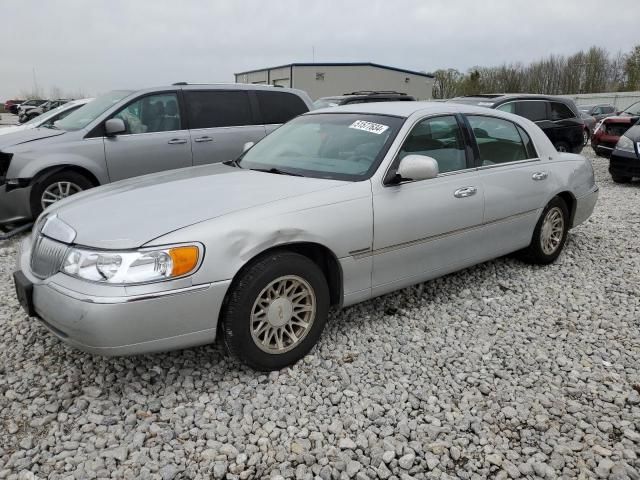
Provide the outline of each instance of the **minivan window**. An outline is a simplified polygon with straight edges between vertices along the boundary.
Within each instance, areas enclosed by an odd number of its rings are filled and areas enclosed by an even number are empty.
[[[307,107],[300,97],[291,93],[275,91],[267,91],[259,90],[255,92],[257,97],[263,124],[281,124],[286,122],[299,115],[308,111]]]
[[[546,101],[534,100],[532,101],[522,101],[516,102],[516,112],[517,114],[535,122],[536,121],[544,120],[547,118],[546,107]]]
[[[221,90],[191,91],[186,90],[184,94],[186,102],[190,130],[191,129],[253,125],[248,91]]]
[[[558,102],[550,102],[551,112],[551,120],[555,121],[560,120],[571,118],[575,116],[574,114],[568,106],[562,103]]]
[[[505,163],[528,159],[527,149],[515,124],[509,121],[493,117],[483,116],[468,115],[467,118],[474,134],[479,151],[482,166],[488,166],[501,163]]]
[[[62,120],[55,123],[55,127],[69,131],[74,131],[83,129],[114,105],[133,92],[131,91],[113,91],[99,97],[75,111]]]
[[[181,124],[177,97],[176,93],[163,93],[155,95],[148,95],[132,102],[118,112],[113,118],[119,118],[123,120],[127,129],[125,133],[132,134],[148,133],[181,130]]]

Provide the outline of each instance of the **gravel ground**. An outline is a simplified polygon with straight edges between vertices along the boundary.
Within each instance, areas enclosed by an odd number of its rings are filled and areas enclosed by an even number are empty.
[[[215,478],[380,479],[441,478],[585,478],[640,479],[640,225],[640,184],[614,185],[606,171],[607,161],[593,158],[602,196],[592,219],[572,232],[564,252],[555,265],[534,268],[507,257],[334,313],[318,347],[297,366],[267,375],[253,372],[225,357],[219,345],[145,357],[105,359],[71,350],[49,335],[36,321],[27,319],[18,306],[10,279],[17,240],[0,245],[0,459],[0,478]]]

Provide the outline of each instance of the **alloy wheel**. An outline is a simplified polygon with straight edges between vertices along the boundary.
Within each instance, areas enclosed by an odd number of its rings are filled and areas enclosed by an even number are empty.
[[[253,305],[251,312],[251,336],[257,346],[263,351],[273,354],[280,354],[291,350],[300,344],[310,331],[316,316],[316,297],[313,289],[307,281],[297,275],[286,275],[272,281],[261,291]]]
[[[67,181],[61,181],[50,184],[43,192],[41,198],[41,205],[43,209],[45,209],[52,204],[74,194],[82,191],[83,189],[75,183]]]
[[[553,207],[547,212],[542,225],[540,237],[541,249],[545,255],[551,255],[556,252],[560,245],[564,234],[564,218],[562,210],[557,207]]]

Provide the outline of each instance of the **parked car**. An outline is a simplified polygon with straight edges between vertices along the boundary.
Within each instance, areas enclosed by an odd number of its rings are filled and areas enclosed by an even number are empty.
[[[523,94],[488,94],[454,98],[450,101],[492,108],[522,116],[536,123],[545,133],[558,151],[565,152],[580,153],[584,145],[584,124],[573,101],[567,98],[550,96]]]
[[[288,120],[309,110],[312,104],[306,93],[298,90],[246,84],[195,85],[180,84],[167,87],[132,91],[114,91],[98,98],[56,123],[57,129],[39,129],[38,138],[7,148],[0,146],[0,178],[6,179],[0,193],[0,223],[13,223],[34,218],[48,205],[83,190],[114,181],[158,171],[229,160],[238,156],[246,142],[256,142]]]
[[[640,117],[640,101],[634,103],[627,107],[618,114],[621,116],[627,116]]]
[[[609,157],[620,138],[633,124],[635,124],[639,117],[626,115],[627,116],[620,116],[608,117],[602,120],[596,127],[596,129],[591,139],[591,144],[594,151],[598,156]]]
[[[69,102],[71,100],[65,99],[60,99],[56,100],[50,100],[37,107],[29,109],[28,111],[19,116],[19,122],[23,123],[28,121],[46,112],[56,108]]]
[[[20,117],[24,117],[30,110],[40,106],[49,100],[37,99],[32,99],[26,101],[19,105],[15,113]]]
[[[595,105],[579,105],[578,107],[579,111],[593,117],[598,121],[599,121],[607,117],[616,115],[617,111],[613,105],[609,104],[599,104]]]
[[[595,129],[597,122],[595,118],[589,115],[582,111],[580,111],[580,117],[583,121],[584,125],[583,135],[583,139],[584,145],[587,145]]]
[[[7,100],[4,104],[4,108],[5,112],[12,113],[16,114],[18,108],[20,104],[24,102],[24,100],[17,99],[13,99],[11,100]]]
[[[610,156],[610,162],[609,171],[612,176],[613,181],[617,183],[628,183],[635,177],[640,177],[640,118],[634,125],[621,135]]]
[[[55,204],[39,216],[31,236],[22,243],[19,270],[14,274],[17,295],[29,316],[38,317],[49,331],[72,346],[103,355],[140,354],[213,342],[219,326],[227,348],[254,369],[277,370],[302,358],[320,338],[330,306],[346,306],[513,252],[534,263],[551,264],[562,251],[569,230],[590,217],[599,194],[590,162],[581,156],[557,152],[543,132],[528,119],[503,112],[456,104],[421,102],[389,102],[351,105],[317,110],[297,117],[256,144],[235,161],[150,175],[101,187]]]
[[[0,134],[3,138],[0,141],[0,149],[14,144],[5,142],[7,135],[32,129],[41,127],[52,128],[56,128],[54,125],[55,122],[64,118],[71,113],[92,100],[92,98],[75,100],[66,103],[26,122],[19,125],[15,125],[8,127],[0,128]],[[17,143],[22,143],[25,137],[21,137]]]
[[[382,102],[395,101],[416,101],[415,97],[408,95],[405,93],[393,91],[355,91],[357,92],[347,93],[337,96],[324,97],[320,98],[313,103],[314,108],[321,108],[358,103]]]

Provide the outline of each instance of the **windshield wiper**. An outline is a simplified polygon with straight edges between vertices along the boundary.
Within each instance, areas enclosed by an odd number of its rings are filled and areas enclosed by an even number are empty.
[[[256,168],[254,168],[250,169],[250,170],[263,172],[277,174],[295,176],[301,177],[303,175],[283,170],[274,167],[266,169]]]
[[[239,163],[237,158],[232,160],[221,162],[225,165],[231,166],[239,168],[242,168]]]

